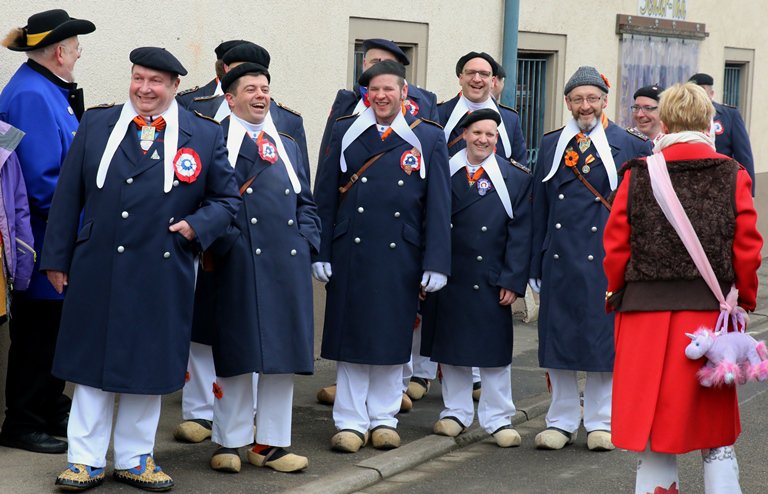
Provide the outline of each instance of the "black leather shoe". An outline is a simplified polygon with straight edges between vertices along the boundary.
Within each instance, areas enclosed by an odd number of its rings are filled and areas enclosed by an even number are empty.
[[[55,438],[44,432],[27,432],[25,433],[11,433],[13,434],[4,433],[0,434],[0,445],[8,447],[26,450],[39,453],[56,454],[66,453],[68,448],[68,443]]]

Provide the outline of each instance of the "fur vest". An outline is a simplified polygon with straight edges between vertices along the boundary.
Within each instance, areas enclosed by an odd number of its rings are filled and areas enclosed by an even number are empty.
[[[620,309],[624,311],[647,310],[717,310],[719,305],[714,296],[706,285],[682,242],[664,215],[653,195],[646,161],[637,159],[628,162],[622,170],[632,170],[627,209],[631,227],[630,246],[631,256],[625,272],[626,288]],[[673,160],[667,163],[672,184],[691,222],[724,292],[727,293],[734,280],[732,249],[735,230],[735,191],[738,163],[730,159]]]

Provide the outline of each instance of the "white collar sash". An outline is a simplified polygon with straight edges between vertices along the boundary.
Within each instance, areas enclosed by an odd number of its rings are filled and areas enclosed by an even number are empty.
[[[485,159],[481,165],[486,174],[488,175],[507,214],[510,219],[514,219],[509,193],[503,178],[498,162],[494,153]],[[450,172],[452,176],[460,170],[465,168],[468,162],[466,149],[462,149],[453,156],[449,161]]]
[[[138,114],[129,100],[124,104],[119,117],[110,134],[97,171],[96,184],[99,189],[103,188],[109,167],[116,151],[125,136],[126,131],[133,122],[133,120]],[[178,106],[174,98],[168,110],[162,115],[166,123],[164,138],[164,178],[163,189],[165,193],[170,192],[173,183],[174,171],[174,161],[178,146],[179,118]]]
[[[610,146],[607,140],[602,122],[598,120],[597,125],[590,131],[589,136],[596,149],[599,156],[606,170],[611,190],[615,190],[618,182],[616,166],[612,154]],[[577,125],[576,120],[572,118],[568,122],[560,134],[549,172],[542,182],[546,182],[552,178],[560,167],[566,147],[573,137],[581,132]]]
[[[344,153],[347,148],[366,130],[370,127],[376,125],[376,117],[373,109],[369,107],[358,116],[342,138],[340,158],[340,167],[342,172],[346,172],[348,168]],[[399,111],[390,126],[392,131],[419,151],[421,161],[420,172],[420,176],[423,180],[426,175],[426,167],[427,165],[421,142],[406,121],[401,111]]]
[[[470,111],[468,101],[465,96],[460,95],[456,105],[453,110],[444,128],[444,135],[447,143],[450,142],[450,135],[460,120],[466,113]],[[503,117],[498,127],[498,132],[504,148],[505,156],[508,160],[511,156],[511,146],[509,138],[504,122]],[[481,108],[485,108],[493,110],[501,115],[500,111],[492,97],[489,96],[487,100],[481,104]]]
[[[280,136],[275,126],[271,117],[271,113],[267,113],[264,123],[264,132],[273,139],[277,148],[278,155],[282,161],[285,168],[294,191],[298,195],[301,191],[301,185],[291,161]],[[227,143],[228,157],[231,167],[235,167],[238,155],[244,139],[247,133],[246,129],[234,114],[230,116],[230,124],[227,137]]]
[[[224,97],[218,109],[213,118],[220,123],[225,118],[231,114],[231,111],[227,102],[226,97]]]

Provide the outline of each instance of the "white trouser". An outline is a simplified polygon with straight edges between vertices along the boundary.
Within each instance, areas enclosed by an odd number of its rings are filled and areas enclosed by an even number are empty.
[[[511,378],[511,366],[504,367],[480,368],[479,372],[483,383],[483,390],[478,405],[478,420],[482,428],[489,433],[493,433],[501,427],[510,424],[516,410],[512,399]],[[463,367],[441,364],[443,378],[442,383],[442,395],[445,408],[440,414],[440,418],[451,416],[456,417],[464,426],[469,427],[474,419],[474,403],[472,397],[473,371],[471,367]]]
[[[237,448],[253,443],[253,406],[254,398],[253,373],[230,377],[217,377],[217,382],[221,391],[221,397],[214,402],[214,415],[212,435],[212,441],[224,447]],[[287,447],[291,444],[292,399],[294,383],[292,374],[262,374],[258,380],[257,393],[259,408],[256,417],[256,442],[263,445]]]
[[[546,418],[546,427],[554,427],[570,433],[576,432],[581,421],[581,413],[579,391],[576,371],[556,369],[548,369],[552,389],[551,402]],[[612,372],[587,372],[584,393],[584,427],[589,432],[598,430],[611,431]],[[487,390],[483,385],[483,394]]]
[[[130,469],[140,464],[140,456],[153,453],[155,438],[161,410],[161,395],[151,395],[117,394],[78,384],[75,386],[67,433],[69,445],[68,452],[68,462],[77,463],[99,468],[106,467],[106,456],[112,430],[115,400],[119,395],[119,403],[114,425],[114,468],[119,469]]]
[[[188,379],[182,391],[182,419],[187,420],[198,419],[213,420],[213,397],[212,386],[216,378],[211,346],[198,343],[191,342],[188,366]]]
[[[727,446],[718,448],[701,450],[704,467],[704,493],[709,494],[738,494],[742,493],[739,483],[739,470],[733,446]],[[647,449],[638,456],[635,494],[643,494],[655,492],[658,487],[669,490],[673,483],[679,492],[680,489],[677,462],[677,455],[671,454],[655,453]]]
[[[395,416],[399,411],[402,398],[402,365],[378,365],[356,364],[344,362],[337,362],[337,390],[333,408],[333,417],[337,429],[351,429],[364,434],[369,430],[381,425],[396,427],[398,422]]]
[[[429,357],[420,356],[421,338],[422,333],[421,326],[421,317],[419,316],[419,322],[413,333],[411,358],[409,362],[403,365],[403,391],[407,390],[411,377],[417,377],[429,380],[435,380],[437,373],[437,363],[430,360]]]
[[[213,384],[216,380],[215,369],[211,346],[199,343],[191,342],[188,366],[188,379],[182,391],[182,419],[187,420],[197,419],[212,420],[214,413],[213,408],[214,396],[212,390]],[[257,405],[256,401],[258,381],[258,374],[253,373],[253,412],[256,412]]]

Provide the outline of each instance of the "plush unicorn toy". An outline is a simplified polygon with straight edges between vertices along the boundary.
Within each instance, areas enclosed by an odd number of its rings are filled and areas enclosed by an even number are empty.
[[[704,367],[698,371],[697,375],[702,386],[709,387],[725,384],[730,385],[734,383],[742,384],[749,380],[764,382],[768,377],[768,351],[764,341],[758,342],[751,336],[742,331],[726,332],[718,331],[714,332],[706,328],[700,328],[694,333],[685,333],[693,341],[685,348],[685,353],[688,358],[694,360],[706,356],[708,360]]]

